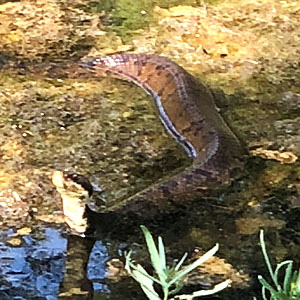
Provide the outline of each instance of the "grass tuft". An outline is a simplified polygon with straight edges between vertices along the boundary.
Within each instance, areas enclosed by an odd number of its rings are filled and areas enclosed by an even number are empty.
[[[182,267],[183,264],[187,256],[186,252],[176,265],[171,267],[166,264],[166,260],[165,249],[162,238],[158,236],[158,247],[157,247],[151,234],[145,226],[140,226],[144,234],[155,276],[150,275],[140,264],[137,265],[132,262],[131,253],[126,254],[126,269],[131,276],[138,282],[149,300],[190,300],[196,297],[211,295],[216,293],[226,288],[230,283],[230,279],[216,285],[212,290],[200,290],[188,295],[176,295],[182,289],[184,276],[202,264],[214,255],[218,250],[219,246],[217,243],[214,247],[188,266]],[[158,284],[162,290],[163,298],[160,297],[154,287],[154,283]]]

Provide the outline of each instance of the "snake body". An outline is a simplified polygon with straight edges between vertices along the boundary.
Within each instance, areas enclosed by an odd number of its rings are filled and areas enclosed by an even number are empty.
[[[238,140],[217,111],[211,91],[205,85],[198,81],[189,73],[177,64],[167,58],[153,55],[139,54],[115,54],[92,58],[82,64],[82,68],[89,68],[92,72],[105,71],[114,73],[136,84],[153,97],[159,112],[159,117],[165,128],[184,149],[193,160],[191,165],[172,177],[162,179],[158,182],[127,199],[112,205],[109,210],[122,213],[131,212],[151,211],[154,207],[163,210],[173,203],[192,199],[202,194],[205,190],[223,185],[230,182],[231,171],[241,163],[243,148]]]

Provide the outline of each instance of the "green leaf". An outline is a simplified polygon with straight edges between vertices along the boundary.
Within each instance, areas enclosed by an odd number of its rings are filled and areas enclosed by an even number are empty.
[[[133,271],[133,270],[137,271],[141,273],[141,274],[149,279],[154,282],[155,282],[160,285],[161,283],[160,281],[146,272],[142,272],[138,267],[130,262],[129,267],[126,265],[125,268],[131,276]],[[132,270],[130,269],[134,269]]]
[[[283,292],[282,291],[280,292],[276,291],[270,284],[266,282],[264,278],[260,275],[258,275],[258,279],[265,289],[269,290],[269,293],[270,291],[272,298],[270,299],[276,299],[285,300],[289,300],[289,298],[285,296]],[[264,295],[266,294],[264,293],[263,293]]]
[[[137,265],[136,270],[132,271],[132,275],[135,280],[140,283],[141,287],[148,298],[150,300],[161,300],[159,296],[154,289],[153,285],[153,281],[149,278],[151,277],[141,265]],[[149,275],[147,276],[143,275],[145,274]]]
[[[167,277],[162,265],[161,264],[160,257],[154,241],[152,236],[148,229],[145,226],[141,225],[141,228],[144,234],[149,253],[150,253],[150,256],[153,267],[158,276],[160,280],[162,285],[165,285],[166,283],[166,279]]]
[[[158,240],[158,246],[159,250],[160,264],[161,266],[165,273],[166,269],[166,259],[164,246],[162,238],[159,235]]]
[[[146,272],[142,272],[140,268],[139,268],[131,262],[131,251],[129,251],[129,253],[125,255],[126,261],[125,266],[125,270],[132,276],[133,271],[132,270],[132,269],[137,271],[140,272],[141,272],[141,274],[147,277],[154,282],[160,284],[160,281],[150,275],[145,271]]]
[[[129,252],[125,254],[125,269],[130,275],[131,273],[130,267],[131,263],[131,255],[132,251],[130,250]]]
[[[290,261],[285,261],[277,265],[275,272],[276,279],[277,277],[278,279],[278,274],[281,268],[282,267],[287,264],[287,266],[285,272],[284,281],[282,289],[286,292],[287,292],[291,289],[290,288],[292,276],[292,271],[293,261],[288,260]],[[278,290],[278,287],[277,288]]]
[[[276,286],[278,286],[278,283],[277,278],[276,278],[271,265],[266,249],[265,243],[264,240],[264,231],[262,230],[260,230],[260,240],[262,252],[268,269],[270,275],[272,279]]]
[[[175,271],[178,271],[181,266],[185,260],[188,254],[187,252],[185,253],[184,253],[183,257],[181,259],[177,264],[175,267]]]
[[[266,294],[266,290],[267,290],[263,285],[262,287],[262,294],[263,300],[268,300]]]
[[[205,296],[211,295],[216,293],[226,288],[232,282],[229,280],[228,280],[221,282],[222,283],[216,285],[213,289],[209,290],[203,290],[197,291],[189,295],[180,295],[176,296],[172,299],[170,300],[190,300],[196,297]]]
[[[184,276],[191,271],[196,268],[210,258],[217,252],[219,248],[219,244],[216,244],[212,249],[207,252],[198,259],[188,266],[182,270],[177,273],[174,277],[168,284],[168,286],[170,286],[174,284],[178,281]]]
[[[297,271],[299,272],[295,271],[296,275],[295,287],[294,291],[298,297],[299,295],[300,297],[300,270]]]

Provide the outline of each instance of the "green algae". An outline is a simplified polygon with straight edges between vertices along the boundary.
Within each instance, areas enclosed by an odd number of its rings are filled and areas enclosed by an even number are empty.
[[[197,6],[201,5],[218,3],[221,0],[209,0],[205,1],[201,0],[165,0],[161,1],[145,0],[140,1],[122,0],[113,1],[107,0],[105,1],[91,1],[88,6],[88,11],[97,13],[105,11],[107,15],[102,18],[104,24],[106,24],[108,29],[114,31],[121,37],[124,42],[130,42],[134,37],[139,36],[142,30],[147,30],[148,27],[157,23],[153,15],[153,8],[158,5],[163,8],[167,8],[179,5]]]

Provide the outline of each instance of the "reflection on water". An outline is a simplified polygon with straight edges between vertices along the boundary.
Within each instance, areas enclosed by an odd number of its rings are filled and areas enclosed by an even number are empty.
[[[105,269],[105,264],[109,257],[107,252],[107,248],[105,247],[101,241],[97,241],[94,246],[91,253],[89,260],[87,273],[88,279],[92,281],[93,284],[93,288],[95,292],[109,292],[109,291],[108,287],[100,282],[103,278],[104,279],[106,274]]]
[[[80,239],[76,239],[77,247],[71,253],[67,252],[69,240],[62,237],[60,230],[52,228],[43,228],[37,237],[35,233],[22,237],[22,246],[18,247],[11,247],[7,245],[8,238],[13,235],[13,230],[8,230],[0,234],[0,300],[13,299],[25,300],[34,299],[41,299],[54,300],[62,289],[61,284],[70,278],[67,267],[69,262],[65,259],[73,260],[77,264],[80,262],[72,257],[72,253],[80,253],[79,248]],[[105,263],[108,259],[108,254],[106,248],[101,241],[97,241],[94,246],[89,260],[87,273],[89,279],[93,284],[93,289],[98,292],[108,293],[109,289],[99,281],[105,277]],[[78,274],[82,266],[78,265]],[[76,266],[72,271],[77,270]],[[86,264],[86,260],[81,263]],[[73,237],[67,237],[72,239]]]
[[[46,228],[44,234],[44,240],[40,241],[36,239],[31,235],[23,236],[23,243],[22,247],[9,247],[4,244],[5,240],[2,239],[0,252],[1,274],[0,290],[1,299],[12,299],[12,297],[22,296],[22,299],[41,299],[39,297],[45,297],[46,300],[54,299],[58,291],[60,283],[63,277],[65,261],[65,254],[67,241],[61,237],[59,231],[55,229]],[[6,231],[4,236],[8,236],[10,232]]]

